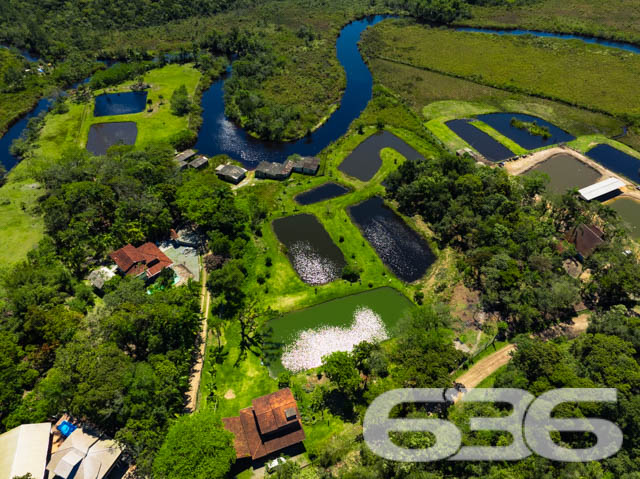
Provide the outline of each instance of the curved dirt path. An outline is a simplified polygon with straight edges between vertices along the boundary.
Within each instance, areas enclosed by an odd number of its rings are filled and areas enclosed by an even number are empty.
[[[475,364],[467,371],[462,375],[456,379],[456,382],[463,384],[468,389],[474,388],[495,371],[508,363],[511,359],[510,353],[516,349],[516,345],[510,344],[482,359]]]

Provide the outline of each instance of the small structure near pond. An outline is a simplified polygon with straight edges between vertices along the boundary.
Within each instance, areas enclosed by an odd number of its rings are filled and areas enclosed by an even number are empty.
[[[219,165],[216,169],[216,174],[221,180],[229,182],[235,184],[239,183],[246,178],[247,170],[238,166],[230,164],[223,165]]]
[[[258,460],[298,444],[304,440],[305,436],[295,398],[289,388],[285,388],[270,394],[252,400],[252,406],[241,410],[239,416],[223,418],[224,428],[234,434],[234,445],[237,459],[243,459]]]
[[[624,182],[616,178],[610,178],[579,190],[579,193],[584,200],[589,201],[614,192],[619,189],[625,186]]]
[[[200,155],[195,159],[188,164],[189,167],[195,169],[202,169],[208,166],[209,159],[205,156],[204,155]]]
[[[565,234],[565,239],[576,247],[580,259],[584,260],[592,254],[598,246],[604,243],[603,237],[605,232],[593,225],[588,225],[582,224],[574,228],[573,228]]]
[[[283,163],[276,163],[263,161],[259,163],[255,173],[256,178],[266,179],[283,180],[288,179],[292,172],[296,172],[308,175],[316,175],[319,169],[320,163],[320,159],[316,157],[301,157],[295,160],[289,159]]]

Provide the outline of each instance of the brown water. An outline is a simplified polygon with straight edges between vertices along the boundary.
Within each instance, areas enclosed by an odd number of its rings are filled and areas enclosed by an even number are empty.
[[[635,239],[640,239],[640,202],[632,199],[623,197],[606,204],[619,214],[623,221],[628,227],[630,231],[630,235]]]
[[[601,177],[600,173],[586,164],[572,156],[567,154],[558,154],[541,163],[528,172],[527,175],[534,171],[545,173],[550,177],[550,182],[548,186],[548,191],[558,194],[563,194],[568,190],[575,188],[581,189],[594,183]]]

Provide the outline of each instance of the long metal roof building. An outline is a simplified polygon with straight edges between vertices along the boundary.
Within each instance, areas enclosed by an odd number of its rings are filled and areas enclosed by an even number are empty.
[[[618,179],[614,178],[609,178],[579,190],[579,194],[581,195],[583,199],[590,201],[594,199],[604,195],[612,192],[625,186],[624,182]]]

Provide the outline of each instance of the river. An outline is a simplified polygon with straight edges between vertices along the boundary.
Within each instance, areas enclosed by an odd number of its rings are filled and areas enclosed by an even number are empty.
[[[337,58],[345,70],[347,85],[339,107],[324,124],[310,135],[297,141],[284,143],[259,140],[252,137],[224,115],[223,89],[225,78],[218,79],[203,95],[202,101],[203,113],[203,122],[196,146],[199,151],[207,155],[226,154],[241,161],[249,168],[253,168],[262,160],[281,162],[292,154],[315,155],[344,134],[353,120],[357,118],[364,109],[372,96],[372,77],[359,52],[358,43],[362,33],[365,29],[391,16],[378,15],[351,22],[342,29],[336,43]],[[506,35],[532,35],[543,37],[580,40],[589,43],[594,43],[639,54],[640,48],[629,44],[576,35],[567,35],[525,30],[505,30],[466,28],[458,28],[459,31],[479,32]],[[27,116],[12,126],[6,135],[0,139],[0,162],[8,170],[14,167],[18,160],[9,154],[9,148],[13,139],[18,138],[26,126],[28,120],[49,107],[50,99],[42,99]]]

